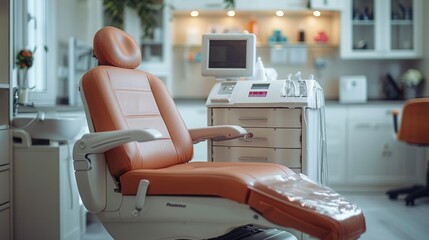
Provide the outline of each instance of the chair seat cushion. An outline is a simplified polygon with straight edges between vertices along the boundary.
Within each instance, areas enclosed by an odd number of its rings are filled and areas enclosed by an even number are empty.
[[[229,162],[193,162],[189,163],[175,165],[167,168],[157,169],[140,169],[127,172],[120,177],[122,195],[136,195],[140,179],[145,179],[150,182],[147,195],[183,195],[206,196],[215,196],[230,199],[242,203],[246,203],[250,193],[249,186],[253,186],[256,181],[274,179],[296,174],[293,171],[281,165],[268,163],[251,163]]]

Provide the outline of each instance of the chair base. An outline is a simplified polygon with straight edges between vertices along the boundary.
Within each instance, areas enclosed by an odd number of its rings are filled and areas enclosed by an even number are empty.
[[[409,187],[405,188],[393,189],[386,192],[386,193],[389,197],[389,199],[397,199],[399,194],[408,194],[405,198],[405,202],[406,206],[414,206],[415,204],[415,200],[419,198],[425,197],[429,197],[429,161],[428,164],[426,174],[426,184],[425,186],[421,185],[416,185]]]
[[[248,225],[241,227],[239,227],[226,234],[219,237],[208,239],[211,240],[244,240],[248,239],[257,240],[298,240],[295,236],[288,232],[275,229],[269,229],[263,228],[253,225]]]

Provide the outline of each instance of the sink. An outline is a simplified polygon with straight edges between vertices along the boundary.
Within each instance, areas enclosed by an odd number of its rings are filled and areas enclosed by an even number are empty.
[[[57,141],[72,140],[83,134],[87,125],[85,116],[83,112],[40,112],[36,113],[20,113],[15,116],[12,122],[12,127],[15,129],[21,129],[27,132],[32,139],[43,139]]]

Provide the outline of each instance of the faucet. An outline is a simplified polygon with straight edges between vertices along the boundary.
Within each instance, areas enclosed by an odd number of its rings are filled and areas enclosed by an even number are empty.
[[[19,92],[18,87],[14,87],[13,90],[13,116],[16,116],[18,112],[19,102]]]

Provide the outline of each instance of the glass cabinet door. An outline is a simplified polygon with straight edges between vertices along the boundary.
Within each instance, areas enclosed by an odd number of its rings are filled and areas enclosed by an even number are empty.
[[[423,19],[422,0],[347,0],[342,13],[341,46],[341,57],[346,58],[374,59],[381,58],[410,59],[414,59],[422,57],[422,27]]]
[[[390,49],[395,50],[407,50],[415,48],[413,45],[414,41],[413,37],[414,35],[414,23],[413,12],[414,8],[413,4],[413,0],[391,0],[390,23],[390,42],[391,44]]]
[[[351,18],[352,26],[352,47],[353,51],[374,51],[376,48],[376,23],[379,18],[375,10],[375,0],[353,0],[351,5],[352,9],[351,8],[352,13]]]

